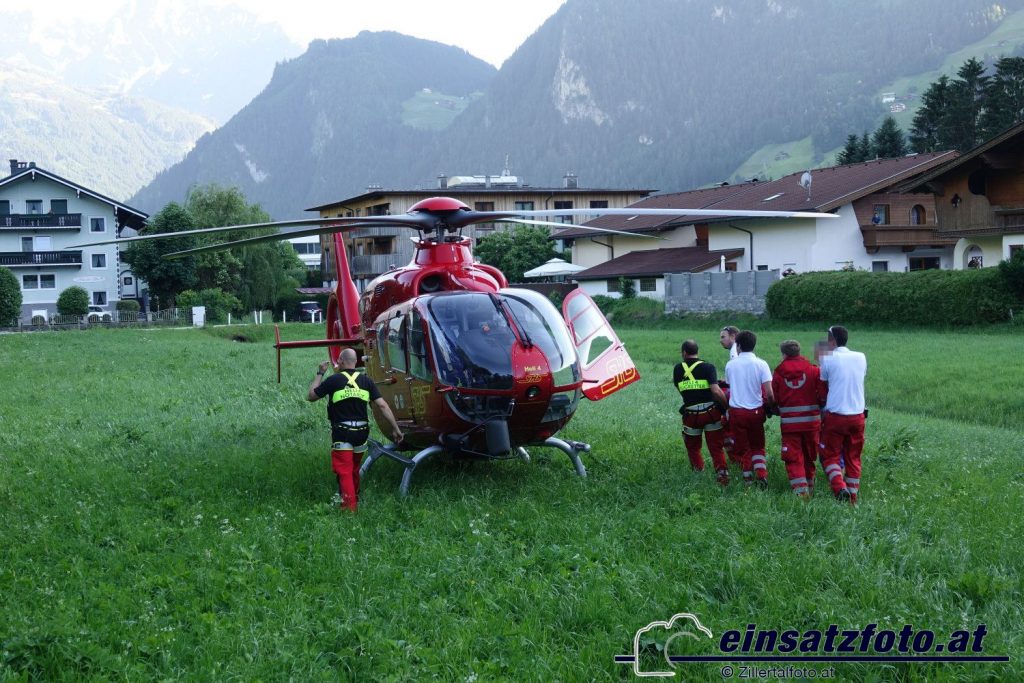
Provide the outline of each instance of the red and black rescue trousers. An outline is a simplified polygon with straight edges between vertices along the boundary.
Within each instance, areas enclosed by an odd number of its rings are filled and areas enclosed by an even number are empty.
[[[726,461],[724,446],[724,434],[722,426],[722,413],[719,407],[713,403],[703,403],[684,407],[682,434],[691,466],[694,470],[699,471],[704,470],[704,460],[701,452],[702,448],[701,434],[703,433],[715,469],[720,472],[728,469]]]
[[[820,434],[818,428],[812,431],[782,432],[782,438],[781,457],[786,466],[787,473],[793,492],[798,495],[808,494],[812,490],[816,473],[816,466],[819,438]]]
[[[865,417],[863,413],[852,415],[843,415],[827,412],[824,417],[821,441],[823,467],[833,492],[837,493],[846,488],[851,496],[851,500],[855,503],[858,494],[861,471],[861,458],[864,442]],[[845,473],[840,462],[841,452],[844,457]]]
[[[744,480],[750,482],[756,477],[763,480],[767,479],[767,463],[765,455],[765,437],[764,432],[765,412],[763,406],[754,410],[734,407],[729,408],[729,419],[733,434],[735,454],[741,464]]]
[[[360,480],[359,472],[362,456],[368,450],[367,441],[369,430],[368,422],[342,422],[335,425],[335,429],[348,437],[348,441],[335,441],[331,447],[332,467],[337,476],[341,507],[353,511],[357,509]]]

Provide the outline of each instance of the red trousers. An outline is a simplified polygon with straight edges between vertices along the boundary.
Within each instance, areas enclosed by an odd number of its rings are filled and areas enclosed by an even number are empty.
[[[744,479],[749,482],[755,475],[759,479],[767,479],[767,467],[765,453],[765,440],[764,431],[765,413],[763,407],[755,410],[736,408],[729,408],[729,419],[734,441],[734,451],[742,466]]]
[[[722,413],[720,409],[716,406],[708,410],[698,413],[685,413],[682,419],[683,425],[683,437],[689,460],[693,469],[699,471],[704,469],[704,461],[701,450],[702,446],[701,433],[704,435],[712,461],[716,470],[727,470],[724,446],[724,431],[721,426]]]
[[[813,486],[816,473],[817,447],[819,440],[819,429],[795,432],[782,432],[782,438],[781,457],[786,466],[787,473],[793,492],[797,494],[807,494]]]
[[[848,489],[854,502],[858,494],[861,469],[861,456],[863,448],[865,419],[863,414],[851,415],[842,415],[826,412],[823,425],[821,439],[823,466],[833,492],[837,493],[844,488]],[[843,453],[845,472],[840,464],[840,453]]]
[[[342,507],[356,512],[360,482],[359,468],[361,463],[362,453],[354,453],[350,450],[332,450],[331,453],[333,469],[337,476]]]

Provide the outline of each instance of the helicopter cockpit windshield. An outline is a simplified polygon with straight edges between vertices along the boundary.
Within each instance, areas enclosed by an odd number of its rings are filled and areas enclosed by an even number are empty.
[[[515,339],[508,320],[495,299],[485,293],[461,293],[457,295],[441,295],[430,298],[428,309],[433,320],[432,337],[439,380],[449,385],[476,389],[512,389],[513,381],[510,351]]]
[[[427,306],[433,321],[431,328],[438,376],[441,381],[452,386],[480,389],[511,389],[513,385],[511,350],[516,341],[515,329],[523,341],[534,345],[544,353],[552,372],[555,386],[572,385],[580,380],[580,371],[576,352],[559,313],[545,296],[528,290],[504,289],[497,295],[485,293],[461,293],[457,295],[438,295],[431,298]]]
[[[539,347],[546,357],[553,375],[553,382],[556,387],[569,385],[578,382],[580,378],[580,369],[575,348],[570,338],[564,321],[557,310],[548,298],[537,292],[524,289],[503,289],[498,293],[509,308],[520,331],[524,331],[530,340]]]

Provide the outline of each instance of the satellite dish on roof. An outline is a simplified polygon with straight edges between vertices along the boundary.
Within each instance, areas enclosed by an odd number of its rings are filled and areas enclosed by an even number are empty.
[[[805,171],[800,178],[799,182],[800,186],[804,188],[807,192],[807,200],[805,201],[810,201],[812,178],[810,171]]]

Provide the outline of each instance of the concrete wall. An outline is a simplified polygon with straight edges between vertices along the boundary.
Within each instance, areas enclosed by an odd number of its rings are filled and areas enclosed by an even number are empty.
[[[765,271],[717,272],[665,274],[665,299],[666,313],[730,311],[737,311],[761,314],[765,309],[765,295],[771,284],[780,278],[780,271],[776,269]]]

